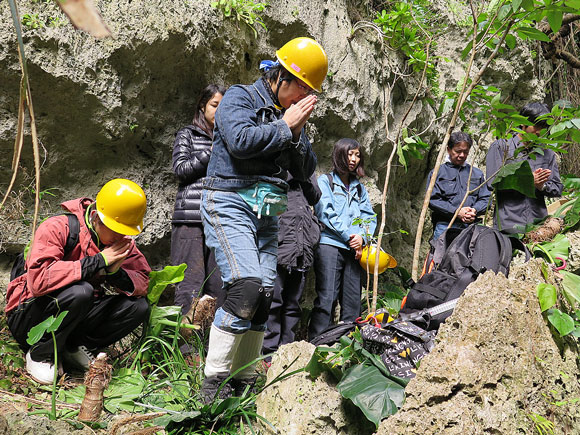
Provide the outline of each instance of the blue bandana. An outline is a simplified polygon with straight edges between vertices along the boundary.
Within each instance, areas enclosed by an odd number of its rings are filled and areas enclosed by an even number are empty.
[[[259,69],[265,71],[263,72],[267,72],[274,67],[280,64],[279,63],[278,61],[266,60],[264,60],[260,62]]]

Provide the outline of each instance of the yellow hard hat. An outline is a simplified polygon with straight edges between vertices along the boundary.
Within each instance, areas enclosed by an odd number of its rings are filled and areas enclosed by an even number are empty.
[[[140,233],[143,229],[143,220],[146,210],[146,197],[144,192],[140,186],[129,180],[120,178],[111,180],[104,185],[99,192],[96,199],[96,204],[97,212],[103,224],[111,230],[124,235],[135,235]]]
[[[369,246],[365,246],[362,251],[362,255],[359,262],[365,271],[367,270],[367,262],[370,273],[374,273],[375,263],[376,247],[372,246],[369,250]],[[379,255],[379,263],[378,274],[382,273],[388,268],[393,268],[397,266],[397,261],[391,256],[387,253],[381,249]]]
[[[328,63],[327,56],[321,45],[311,38],[303,37],[299,37],[288,42],[276,52],[277,59],[285,69],[305,83],[314,90],[321,92],[321,86],[327,74],[328,68]]]

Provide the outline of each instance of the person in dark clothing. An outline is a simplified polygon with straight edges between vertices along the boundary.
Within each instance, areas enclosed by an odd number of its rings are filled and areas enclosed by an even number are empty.
[[[55,344],[60,363],[61,357],[70,364],[86,370],[98,351],[128,335],[145,320],[150,309],[146,298],[149,280],[150,267],[130,236],[139,234],[143,228],[143,219],[146,209],[146,198],[142,189],[132,181],[124,179],[114,179],[104,185],[94,201],[89,198],[78,198],[60,204],[69,216],[61,215],[50,217],[39,225],[27,255],[25,272],[8,283],[6,299],[7,322],[12,335],[26,353],[26,369],[33,379],[43,384],[51,384],[54,376]],[[67,314],[55,332],[55,341],[49,332],[31,346],[26,342],[30,329],[52,316],[56,317],[67,310]],[[67,252],[68,241],[76,221],[77,243]],[[106,294],[103,283],[115,289],[116,294]]]
[[[551,149],[544,149],[542,154],[533,150],[529,143],[523,142],[523,136],[519,133],[508,139],[498,139],[491,145],[486,158],[486,171],[489,188],[492,189],[492,182],[499,169],[505,164],[527,160],[533,172],[536,198],[530,198],[515,190],[497,190],[494,217],[494,227],[509,233],[522,232],[526,225],[542,219],[548,215],[544,197],[556,197],[561,196],[563,188],[560,178],[556,154]],[[544,103],[535,102],[528,104],[520,111],[520,115],[526,117],[533,125],[519,127],[526,133],[533,134],[539,136],[542,130],[548,127],[546,121],[537,119],[543,115],[550,113],[549,109]],[[514,153],[518,149],[522,150],[514,158]]]
[[[301,312],[299,301],[302,295],[305,283],[306,275],[313,263],[314,248],[320,239],[320,225],[310,206],[314,206],[319,200],[322,195],[314,174],[308,181],[289,180],[288,201],[288,208],[279,218],[277,277],[274,284],[273,297],[267,322],[267,328],[263,345],[263,354],[270,354],[276,351],[281,345],[293,342]]]
[[[462,132],[453,132],[450,137],[447,148],[448,154],[448,160],[441,165],[430,199],[429,207],[432,211],[433,232],[433,240],[437,240],[442,233],[446,230],[452,218],[467,192],[468,180],[471,171],[471,177],[469,181],[469,190],[473,190],[478,186],[482,185],[477,191],[469,195],[453,224],[454,228],[464,228],[476,221],[477,217],[483,215],[487,208],[491,194],[484,183],[485,179],[483,172],[479,169],[468,164],[466,160],[473,142],[469,134]],[[429,183],[433,172],[432,170],[427,177],[427,183]]]
[[[179,182],[172,223],[171,252],[171,261],[173,265],[187,263],[184,280],[176,285],[174,304],[182,307],[182,314],[188,313],[194,300],[202,293],[216,299],[215,306],[221,306],[225,298],[220,275],[214,255],[205,243],[200,211],[202,180],[205,176],[211,153],[215,112],[227,89],[211,83],[202,91],[196,106],[196,110],[192,123],[177,132],[173,148],[173,170]]]

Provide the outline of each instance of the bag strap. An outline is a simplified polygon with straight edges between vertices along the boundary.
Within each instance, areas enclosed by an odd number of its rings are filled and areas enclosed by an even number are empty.
[[[522,251],[525,255],[525,262],[528,262],[531,258],[532,256],[530,251],[525,244],[521,240],[514,237],[508,237],[510,241],[512,246],[512,250],[518,250]]]
[[[326,174],[325,174],[328,179],[330,186],[332,192],[334,183],[332,174],[328,173]],[[359,198],[359,200],[362,196],[362,185],[360,182],[356,187]]]
[[[413,287],[413,290],[421,291],[422,292],[427,293],[433,296],[443,300],[447,295],[448,294],[430,285],[427,285],[420,282],[416,282]]]
[[[65,213],[68,219],[69,228],[69,232],[64,250],[66,255],[71,252],[75,248],[79,241],[80,225],[79,221],[76,215],[69,213]]]

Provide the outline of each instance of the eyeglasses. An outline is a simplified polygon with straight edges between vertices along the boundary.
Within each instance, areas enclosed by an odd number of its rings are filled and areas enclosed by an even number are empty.
[[[299,88],[303,93],[306,96],[314,94],[315,91],[311,88],[298,79],[294,79],[294,80]]]

